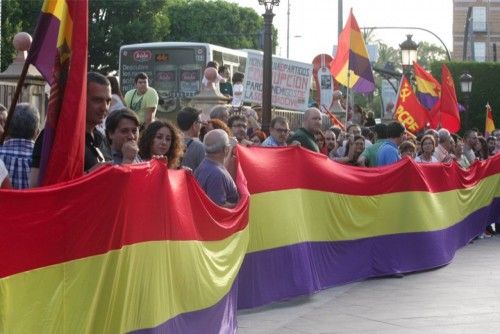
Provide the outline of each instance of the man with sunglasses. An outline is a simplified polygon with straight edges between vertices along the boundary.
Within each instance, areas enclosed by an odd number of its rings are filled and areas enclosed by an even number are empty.
[[[204,124],[201,120],[200,116],[201,112],[195,108],[189,107],[184,107],[177,116],[177,125],[182,132],[185,144],[185,152],[181,164],[183,167],[187,167],[194,171],[198,167],[205,157],[205,149],[199,138],[201,128]]]
[[[271,120],[270,125],[270,136],[265,139],[260,146],[268,147],[272,147],[287,146],[286,140],[287,140],[290,131],[289,127],[288,122],[285,118],[281,116],[277,116]]]

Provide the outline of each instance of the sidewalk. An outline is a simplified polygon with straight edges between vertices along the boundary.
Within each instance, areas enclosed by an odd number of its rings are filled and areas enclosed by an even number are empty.
[[[252,310],[243,310],[238,313],[239,334],[276,333],[425,333],[500,333],[500,237],[492,237],[476,241],[457,252],[453,261],[448,265],[438,269],[408,275],[403,278],[379,278],[325,290],[314,295],[295,299]]]

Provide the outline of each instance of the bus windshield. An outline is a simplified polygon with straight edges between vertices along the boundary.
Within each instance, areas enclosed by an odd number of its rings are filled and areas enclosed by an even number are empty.
[[[120,72],[121,86],[123,93],[134,88],[134,78],[137,73],[144,72],[148,75],[151,86],[157,90],[160,99],[158,108],[159,116],[163,113],[178,111],[187,101],[200,92],[201,87],[202,71],[205,67],[207,59],[207,48],[201,45],[194,47],[172,47],[166,48],[151,46],[149,47],[133,46],[123,47],[120,54]]]

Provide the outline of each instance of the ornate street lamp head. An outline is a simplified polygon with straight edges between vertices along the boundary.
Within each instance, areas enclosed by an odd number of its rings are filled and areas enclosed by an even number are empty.
[[[260,5],[264,5],[266,10],[267,11],[271,11],[271,13],[274,6],[279,6],[279,4],[280,0],[258,0],[259,4]]]
[[[412,39],[412,35],[408,33],[407,38],[404,42],[399,45],[401,50],[402,64],[404,66],[409,66],[413,65],[413,62],[417,60],[417,54],[418,44],[413,41]]]
[[[460,84],[461,92],[464,93],[468,94],[471,92],[472,86],[472,77],[469,73],[465,72],[460,76],[459,81],[460,79]]]

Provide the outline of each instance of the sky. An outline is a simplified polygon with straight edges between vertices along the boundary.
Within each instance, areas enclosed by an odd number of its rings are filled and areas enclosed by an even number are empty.
[[[315,56],[322,53],[331,54],[333,45],[337,44],[338,31],[337,26],[337,20],[338,0],[281,0],[280,5],[272,10],[276,15],[273,21],[274,27],[278,29],[278,46],[275,53],[279,56],[286,57],[287,49],[287,13],[288,1],[290,4],[290,41],[289,54],[291,59],[310,63]],[[452,49],[452,26],[453,12],[452,0],[356,0],[343,0],[343,25],[344,25],[351,7],[360,27],[375,26],[409,26],[425,28],[432,31],[442,39],[451,53]],[[413,34],[413,39],[416,43],[424,41],[441,46],[441,42],[431,34],[415,30],[408,30],[375,30],[375,38],[395,48],[406,39],[406,34]],[[243,7],[250,7],[254,9],[261,15],[264,11],[264,6],[260,6],[257,0],[227,0],[238,4]]]

